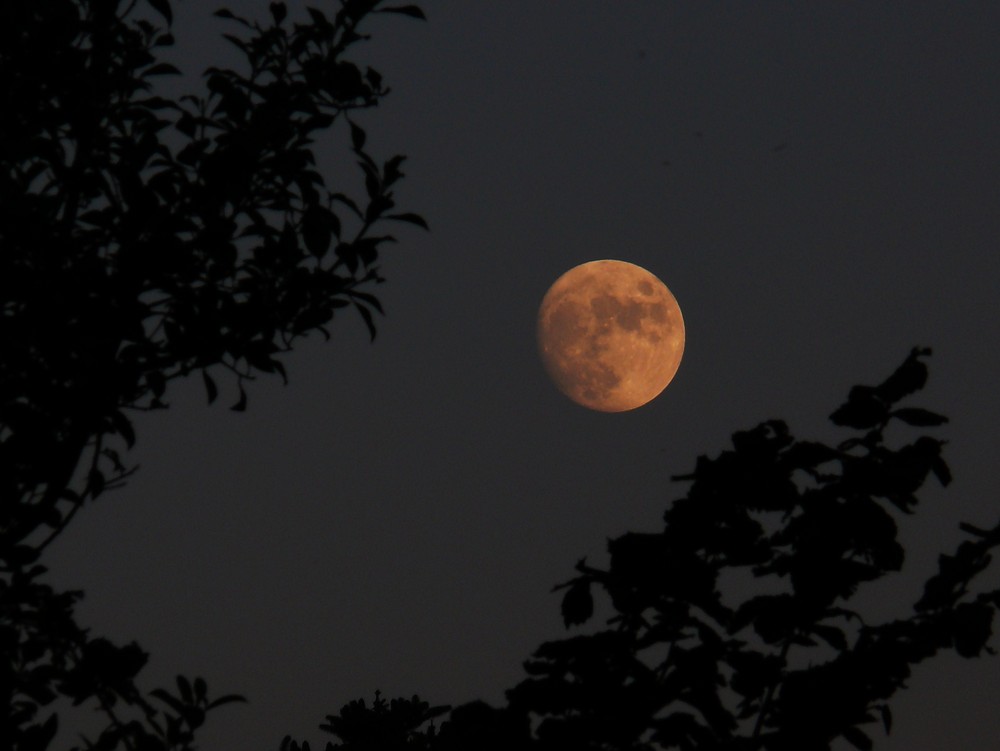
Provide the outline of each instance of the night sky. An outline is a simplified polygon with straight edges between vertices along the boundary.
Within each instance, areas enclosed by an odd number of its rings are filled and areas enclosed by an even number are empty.
[[[360,318],[349,314],[334,322],[329,344],[317,336],[286,359],[291,385],[272,379],[253,383],[247,413],[230,412],[235,386],[208,408],[199,378],[169,391],[170,411],[139,416],[136,478],[80,515],[48,557],[54,582],[87,591],[79,619],[97,634],[138,642],[152,653],[147,686],[170,684],[177,672],[204,675],[216,693],[243,692],[252,703],[220,709],[201,736],[204,749],[276,749],[283,734],[320,741],[319,722],[353,698],[419,694],[432,703],[497,702],[522,676],[521,663],[541,641],[564,636],[554,585],[570,578],[579,557],[602,563],[606,537],[658,529],[663,509],[686,488],[669,480],[727,446],[731,432],[780,416],[802,437],[838,440],[826,417],[856,383],[878,383],[918,344],[933,347],[930,385],[915,403],[951,417],[941,433],[956,481],[945,491],[930,487],[920,514],[902,525],[915,575],[869,589],[872,619],[901,614],[965,520],[991,527],[998,518],[996,446],[1000,445],[998,281],[1000,222],[1000,4],[993,2],[655,2],[427,0],[428,24],[385,15],[367,27],[374,37],[359,53],[394,89],[382,107],[361,117],[376,155],[408,154],[399,204],[428,218],[430,234],[402,224],[382,260],[384,317],[373,345]],[[534,330],[538,304],[554,278],[578,263],[601,258],[631,260],[661,277],[682,306],[688,335],[684,361],[667,391],[643,409],[619,414],[594,413],[571,403],[551,385],[537,357]],[[1000,664],[948,657],[920,671],[894,706],[896,728],[876,746],[888,750],[991,747],[1000,733]],[[175,60],[192,77],[169,85],[194,88],[201,66],[236,61],[211,14],[216,2],[177,3]],[[354,187],[355,170],[341,174],[348,134],[338,127],[323,147],[330,181]],[[268,3],[245,0],[229,7],[263,17]]]

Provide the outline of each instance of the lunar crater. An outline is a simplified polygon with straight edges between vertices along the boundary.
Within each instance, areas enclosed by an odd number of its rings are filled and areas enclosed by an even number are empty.
[[[538,318],[538,336],[539,350],[546,368],[558,388],[571,399],[591,409],[613,412],[625,411],[641,406],[657,396],[673,378],[683,353],[685,334],[683,319],[675,298],[661,281],[645,269],[623,261],[601,260],[575,267],[556,280],[543,299]]]

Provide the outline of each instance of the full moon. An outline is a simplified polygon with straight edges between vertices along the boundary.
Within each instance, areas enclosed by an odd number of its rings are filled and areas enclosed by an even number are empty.
[[[590,409],[607,412],[622,412],[640,407],[658,396],[673,378],[680,364],[685,344],[685,327],[678,303],[667,287],[652,273],[634,264],[616,260],[597,260],[574,267],[558,278],[544,296],[539,310],[537,330],[539,351],[547,371],[559,390],[575,402]]]

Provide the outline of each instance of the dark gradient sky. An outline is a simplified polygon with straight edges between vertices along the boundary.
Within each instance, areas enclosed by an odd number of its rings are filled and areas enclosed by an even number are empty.
[[[667,502],[685,491],[668,478],[692,469],[696,455],[722,450],[733,431],[781,416],[803,437],[836,438],[825,419],[853,383],[880,381],[916,343],[935,348],[924,405],[950,415],[948,455],[956,480],[946,492],[929,491],[923,512],[903,526],[917,573],[930,574],[938,551],[958,540],[957,521],[996,523],[1000,434],[998,305],[1000,213],[1000,4],[993,2],[653,2],[428,0],[428,25],[385,16],[364,53],[394,89],[384,107],[365,116],[372,148],[384,158],[401,151],[410,157],[400,203],[428,217],[431,234],[400,227],[401,243],[384,255],[380,296],[388,312],[374,346],[354,316],[335,322],[333,342],[312,341],[287,359],[292,384],[257,382],[246,415],[205,406],[200,382],[175,388],[170,411],[140,418],[136,479],[80,516],[49,559],[56,581],[88,592],[80,617],[99,633],[138,641],[152,652],[149,680],[166,683],[178,671],[203,674],[218,691],[244,691],[253,703],[223,710],[202,736],[205,749],[274,748],[286,732],[317,740],[323,716],[360,695],[418,693],[434,703],[496,700],[522,676],[520,664],[542,640],[563,635],[552,585],[567,579],[580,556],[601,562],[605,539],[628,530],[656,530]],[[535,353],[534,318],[547,285],[572,265],[605,256],[638,263],[661,277],[683,306],[688,338],[684,363],[666,393],[643,409],[618,415],[589,412],[570,403],[549,384]],[[915,675],[911,691],[896,702],[896,730],[882,749],[989,748],[1000,734],[1000,664],[945,659]],[[178,58],[187,72],[231,56],[209,16],[215,3],[178,3]],[[872,612],[886,617],[917,596],[917,577],[873,588]],[[335,181],[347,139],[341,129],[330,135],[329,166]],[[264,12],[268,3],[245,0],[231,8]]]

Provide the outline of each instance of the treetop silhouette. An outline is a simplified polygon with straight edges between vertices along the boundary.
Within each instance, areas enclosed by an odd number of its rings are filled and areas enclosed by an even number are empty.
[[[380,716],[376,707],[347,733],[341,731],[358,716],[358,705],[325,728],[346,742],[329,748],[356,751],[378,748],[596,750],[827,751],[839,738],[864,751],[873,748],[873,729],[892,730],[891,698],[904,688],[914,666],[950,649],[968,659],[987,653],[1000,591],[974,587],[1000,540],[1000,524],[989,530],[962,524],[970,538],[939,559],[939,571],[925,583],[921,597],[890,620],[876,622],[857,601],[864,584],[900,574],[906,561],[898,521],[918,511],[920,490],[930,478],[945,486],[952,479],[938,438],[923,433],[897,445],[888,435],[943,425],[945,417],[919,407],[898,404],[925,386],[927,349],[914,349],[899,368],[878,386],[857,386],[829,419],[851,433],[835,445],[796,439],[782,420],[772,420],[733,435],[732,446],[714,458],[699,456],[692,473],[675,478],[688,484],[687,494],[668,505],[660,533],[627,533],[608,541],[608,564],[603,568],[579,561],[575,577],[562,584],[562,615],[568,629],[592,621],[598,595],[613,613],[603,628],[542,644],[525,664],[527,677],[507,693],[507,705],[496,709],[479,702],[456,708],[437,728],[418,716],[402,733],[396,716],[394,742],[381,746],[361,731]]]
[[[895,373],[877,387],[853,387],[846,403],[830,415],[833,423],[856,432],[836,445],[794,439],[784,422],[773,420],[733,435],[733,447],[714,458],[700,457],[693,473],[675,479],[690,483],[687,495],[668,506],[662,533],[624,535],[608,542],[609,564],[605,570],[579,562],[578,576],[564,585],[563,616],[568,626],[591,619],[593,590],[603,591],[615,613],[607,630],[543,645],[526,667],[530,677],[509,693],[510,704],[541,717],[536,735],[543,746],[613,747],[688,748],[825,749],[840,736],[862,750],[871,747],[867,726],[878,721],[891,728],[890,697],[905,685],[912,666],[947,648],[971,658],[986,650],[999,593],[968,594],[971,581],[988,561],[988,549],[997,542],[995,531],[963,544],[956,556],[942,556],[940,573],[928,582],[923,597],[898,619],[875,624],[853,603],[862,585],[900,572],[905,560],[896,518],[916,511],[919,490],[930,476],[947,485],[951,475],[941,455],[943,441],[925,434],[896,447],[886,437],[891,425],[925,427],[943,424],[946,418],[921,408],[896,405],[926,383],[925,350],[915,349]]]

